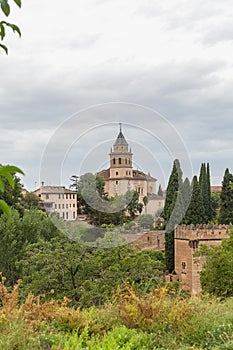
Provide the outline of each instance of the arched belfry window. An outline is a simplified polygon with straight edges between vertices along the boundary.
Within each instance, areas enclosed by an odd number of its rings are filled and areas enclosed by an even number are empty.
[[[119,158],[119,164],[121,164],[121,158]]]
[[[114,157],[113,160],[113,164],[116,164],[116,161]]]

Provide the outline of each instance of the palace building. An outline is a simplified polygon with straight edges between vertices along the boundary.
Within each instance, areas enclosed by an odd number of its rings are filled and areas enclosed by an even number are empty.
[[[143,203],[143,199],[146,195],[149,201],[144,211],[146,213],[155,215],[158,209],[162,208],[164,205],[164,198],[156,194],[156,183],[157,179],[151,176],[150,173],[147,174],[139,170],[133,169],[133,154],[123,134],[121,124],[120,125],[120,130],[113,146],[110,151],[110,167],[99,172],[96,174],[103,177],[105,181],[105,190],[111,198],[112,197],[125,194],[129,190],[136,190],[139,194],[139,201]]]

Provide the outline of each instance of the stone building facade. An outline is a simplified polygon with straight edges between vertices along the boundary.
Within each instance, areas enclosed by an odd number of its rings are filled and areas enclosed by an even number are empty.
[[[120,126],[120,130],[115,142],[110,151],[110,167],[99,172],[96,174],[103,177],[105,181],[105,192],[111,197],[125,194],[129,190],[136,190],[139,194],[139,201],[143,203],[143,199],[146,195],[150,201],[143,213],[155,215],[156,211],[164,206],[164,198],[156,195],[156,183],[157,179],[151,176],[150,173],[147,174],[139,170],[133,169],[133,154],[122,132],[121,124]]]
[[[61,218],[66,221],[71,221],[76,220],[77,216],[77,193],[68,189],[63,186],[46,186],[42,183],[41,187],[31,193],[33,193],[39,197],[47,212],[50,214],[55,212],[58,213]]]
[[[229,238],[229,234],[232,227],[231,225],[180,225],[175,229],[174,236],[174,246],[175,268],[175,279],[181,281],[183,285],[192,295],[196,295],[201,292],[200,273],[205,262],[205,256],[195,257],[194,253],[199,249],[201,245],[214,246],[220,246],[222,239]]]

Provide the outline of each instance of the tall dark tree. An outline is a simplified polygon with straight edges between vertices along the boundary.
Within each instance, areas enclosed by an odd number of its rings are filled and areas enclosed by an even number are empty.
[[[225,172],[224,177],[222,183],[222,191],[220,197],[220,209],[219,222],[222,224],[226,224],[233,223],[233,175],[230,173],[228,167]]]
[[[211,205],[211,190],[210,173],[210,167],[208,162],[207,164],[206,172],[207,174],[207,190],[208,206],[208,220],[211,220],[213,217],[213,213]]]
[[[212,217],[211,202],[211,198],[210,181],[210,177],[209,162],[208,164],[202,163],[200,171],[199,182],[199,183],[201,198],[203,204],[202,209],[203,207],[203,215],[205,223],[208,223],[209,219],[210,221]]]
[[[180,166],[179,160],[177,159],[173,162],[173,167],[169,180],[166,193],[166,198],[163,212],[163,216],[166,222],[168,222],[175,205],[178,192],[182,185],[182,172]]]
[[[198,224],[205,223],[203,204],[200,189],[198,181],[197,176],[193,176],[192,186],[192,195],[189,207],[187,211],[184,219],[184,223],[189,224]]]
[[[187,210],[190,204],[191,199],[192,195],[192,187],[188,178],[186,177],[183,183],[181,191],[182,193],[183,211],[183,217],[184,217]]]
[[[174,269],[174,227],[180,223],[181,216],[180,213],[182,211],[181,194],[180,192],[182,187],[182,172],[180,166],[179,160],[177,158],[173,164],[173,168],[169,180],[166,193],[165,206],[162,215],[164,218],[166,223],[165,244],[166,265],[169,272],[172,272]]]
[[[163,197],[163,191],[160,183],[159,187],[157,195],[158,193],[158,197],[159,196]]]

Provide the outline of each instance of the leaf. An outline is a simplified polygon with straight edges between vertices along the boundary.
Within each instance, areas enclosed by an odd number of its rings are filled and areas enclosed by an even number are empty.
[[[2,174],[0,172],[0,174],[5,177],[12,188],[14,188],[14,179],[12,175],[10,174],[12,173],[6,172]]]
[[[4,23],[11,28],[12,28],[13,32],[17,32],[21,38],[21,32],[18,26],[17,25],[6,22],[1,22]]]
[[[5,28],[2,22],[0,22],[0,34],[1,40],[3,40],[5,36]]]
[[[0,192],[3,192],[4,190],[4,184],[2,180],[0,178]]]
[[[4,168],[7,172],[14,173],[19,173],[23,175],[24,175],[24,173],[21,169],[16,166],[9,165],[5,165],[1,167],[0,166],[0,171],[1,173],[1,169]]]
[[[0,200],[0,210],[4,212],[7,216],[9,219],[11,216],[11,210],[9,206],[8,206],[4,200]]]
[[[6,16],[9,16],[10,12],[10,7],[7,0],[0,0],[1,4],[1,8],[3,12]]]
[[[21,4],[21,0],[14,0],[14,2],[18,5],[16,6],[21,7],[22,3]]]
[[[1,48],[6,52],[4,53],[8,54],[8,49],[5,45],[1,44],[0,43],[0,48]]]

